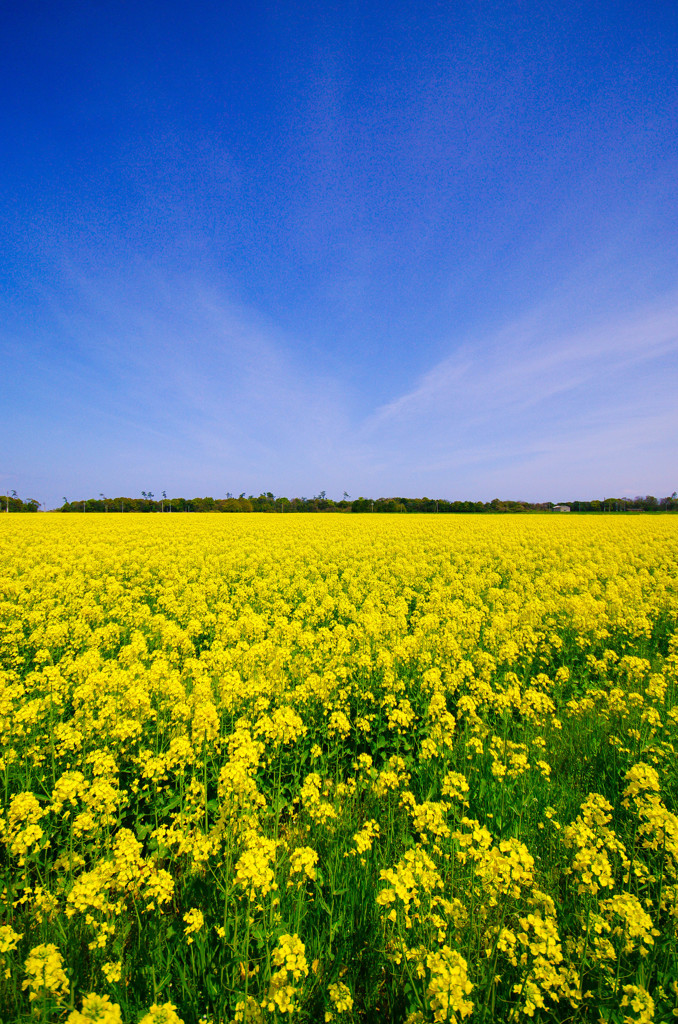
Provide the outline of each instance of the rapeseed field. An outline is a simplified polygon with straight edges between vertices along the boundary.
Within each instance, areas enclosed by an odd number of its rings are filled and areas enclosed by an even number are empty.
[[[162,1024],[308,1022],[629,1022],[670,1021],[678,1015],[678,701],[678,518],[667,517],[443,516],[215,516],[205,515],[0,516],[0,694],[2,813],[0,820],[0,1014],[1,1020]]]

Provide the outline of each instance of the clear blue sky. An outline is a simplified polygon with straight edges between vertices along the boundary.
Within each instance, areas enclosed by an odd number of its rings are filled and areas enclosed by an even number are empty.
[[[54,506],[63,498],[152,491],[190,496],[271,490],[277,494],[421,495],[489,500],[495,496],[539,500],[671,492],[678,487],[678,5],[670,2],[540,2],[513,0],[270,2],[24,2],[3,5],[0,21],[0,392],[2,404],[0,487]]]

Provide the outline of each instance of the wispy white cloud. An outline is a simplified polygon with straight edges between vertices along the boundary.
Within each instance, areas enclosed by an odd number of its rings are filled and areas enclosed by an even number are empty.
[[[429,415],[461,408],[474,410],[474,417],[484,417],[491,408],[519,409],[547,402],[557,395],[572,391],[598,379],[602,371],[608,375],[631,369],[635,365],[656,360],[662,356],[678,353],[678,293],[657,307],[637,312],[630,322],[610,320],[595,327],[564,333],[551,329],[546,309],[528,316],[509,326],[493,337],[462,345],[455,354],[444,360],[425,374],[412,390],[378,409],[368,423],[369,427],[423,413]]]
[[[89,450],[98,445],[99,456],[108,459],[121,487],[145,486],[154,474],[184,490],[291,488],[326,488],[327,468],[339,462],[348,426],[346,396],[340,382],[318,367],[303,363],[292,341],[263,316],[228,299],[220,290],[197,279],[168,279],[142,271],[134,281],[130,276],[116,281],[74,276],[68,307],[61,300],[51,311],[60,339],[48,338],[51,395],[61,394],[66,404],[77,402],[89,437],[80,443],[80,465],[95,461]]]
[[[114,282],[74,276],[68,304],[61,299],[50,312],[54,330],[26,345],[34,394],[27,409],[30,431],[16,418],[16,450],[35,471],[26,486],[35,490],[41,472],[55,502],[63,493],[134,492],[149,486],[184,493],[272,490],[277,493],[384,494],[421,494],[488,499],[497,495],[541,499],[672,490],[678,427],[678,293],[636,310],[633,315],[576,319],[581,292],[564,293],[489,336],[449,340],[450,355],[413,381],[409,389],[363,416],[355,414],[374,392],[371,379],[356,383],[355,368],[308,361],[308,348],[256,312],[230,300],[223,291],[198,279],[168,279],[143,271]]]
[[[587,490],[602,487],[610,492],[623,481],[669,486],[673,463],[667,446],[678,442],[678,411],[675,400],[678,371],[678,293],[627,317],[600,319],[595,325],[566,330],[555,326],[564,311],[556,306],[543,307],[488,338],[468,342],[421,377],[409,391],[374,411],[361,428],[363,443],[372,453],[380,476],[392,467],[415,483],[437,485],[439,493],[467,491],[486,494],[499,488],[535,497],[545,496],[545,485]]]

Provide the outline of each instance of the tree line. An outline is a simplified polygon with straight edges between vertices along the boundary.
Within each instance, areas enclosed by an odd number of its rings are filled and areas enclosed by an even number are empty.
[[[33,498],[29,499],[23,500],[17,496],[17,492],[13,490],[10,494],[0,496],[0,512],[37,512],[41,506],[40,502]]]
[[[255,512],[271,513],[318,512],[353,513],[517,513],[550,511],[569,508],[573,512],[599,513],[606,512],[659,512],[678,511],[678,499],[675,492],[669,497],[659,498],[649,495],[643,496],[555,502],[534,502],[494,499],[488,502],[422,498],[393,497],[367,498],[362,496],[352,499],[345,491],[342,500],[334,501],[323,492],[312,497],[294,497],[276,496],[271,492],[263,492],[257,496],[241,494],[236,497],[229,493],[224,498],[198,497],[188,499],[181,497],[167,497],[165,491],[159,499],[151,492],[143,492],[141,497],[92,498],[74,501],[65,500],[55,511],[70,513],[93,512]],[[4,510],[6,501],[10,511],[37,511],[39,502],[22,502],[18,499],[0,498]]]

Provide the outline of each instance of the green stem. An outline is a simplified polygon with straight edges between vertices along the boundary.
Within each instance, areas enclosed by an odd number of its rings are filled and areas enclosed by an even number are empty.
[[[251,919],[251,896],[248,892],[247,915],[245,950],[245,996],[244,1000],[245,1010],[245,1015],[248,1015],[248,1002],[249,980],[249,950]]]
[[[496,967],[498,958],[498,944],[500,940],[503,923],[505,917],[508,900],[506,898],[503,904],[501,917],[498,928],[491,956],[492,960],[492,964],[490,978],[490,984],[488,988],[486,998],[483,1007],[481,1022],[483,1024],[492,992],[494,988],[494,979],[496,971]]]

